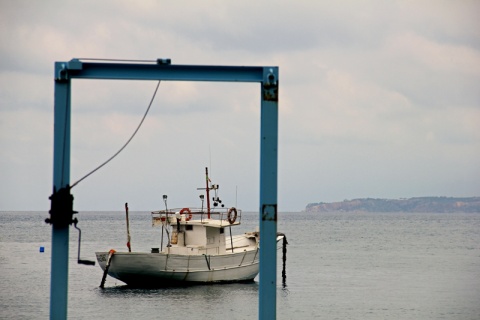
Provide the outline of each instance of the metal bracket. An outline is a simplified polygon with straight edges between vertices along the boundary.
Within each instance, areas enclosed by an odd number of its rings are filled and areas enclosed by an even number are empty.
[[[67,71],[72,70],[82,70],[83,66],[82,62],[78,59],[72,59],[66,63],[62,63],[58,66],[56,66],[56,73],[55,81],[60,81],[58,82],[66,81],[70,80],[69,72]]]
[[[170,65],[171,63],[171,59],[167,58],[158,58],[157,60],[157,64],[160,65]]]
[[[78,250],[77,263],[79,264],[90,265],[94,266],[95,264],[95,262],[90,260],[82,260],[80,257],[81,239],[81,229],[78,227],[77,226],[78,221],[76,217],[73,221],[74,225],[74,227],[78,230],[79,234],[78,243]]]
[[[73,210],[73,201],[74,197],[70,193],[70,187],[66,187],[54,192],[49,198],[51,201],[50,218],[45,219],[45,223],[51,224],[55,227],[59,227],[62,228],[74,223],[73,214],[79,213]]]
[[[273,69],[274,68],[270,68],[267,72],[264,73],[263,87],[262,92],[263,90],[263,99],[267,101],[273,101],[278,102],[278,71]]]
[[[275,204],[269,204],[271,205],[265,204],[262,208],[262,220],[265,221],[277,221],[277,205]]]

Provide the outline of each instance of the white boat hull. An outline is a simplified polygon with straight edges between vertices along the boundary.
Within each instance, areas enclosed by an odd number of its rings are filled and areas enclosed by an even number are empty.
[[[208,176],[208,168],[205,168],[206,187],[201,189],[206,190],[207,210],[204,210],[203,203],[204,198],[201,194],[202,208],[187,207],[167,209],[166,195],[162,196],[165,203],[165,210],[152,211],[152,227],[162,227],[162,235],[161,248],[152,248],[152,252],[116,252],[112,249],[108,252],[96,252],[97,259],[104,273],[100,287],[104,285],[107,274],[132,286],[163,286],[190,283],[239,282],[253,281],[259,272],[259,259],[260,237],[259,231],[249,232],[239,235],[232,236],[231,228],[240,225],[242,212],[234,207],[225,208],[218,196],[219,185],[212,184]],[[128,217],[128,205],[125,204],[127,223],[127,245],[130,250],[130,241]],[[210,198],[209,190],[214,191],[214,196]],[[284,237],[277,234],[277,241]],[[230,231],[230,237],[226,236],[226,230]],[[164,246],[164,231],[167,239]],[[213,209],[210,205],[211,198],[213,202]]]
[[[107,274],[130,285],[135,286],[164,286],[182,283],[238,282],[251,281],[256,277],[259,271],[259,263],[258,265],[259,254],[258,249],[235,253],[230,253],[222,255],[183,255],[160,253],[156,253],[116,252],[113,256]],[[109,252],[96,252],[97,259],[103,271],[105,270]]]

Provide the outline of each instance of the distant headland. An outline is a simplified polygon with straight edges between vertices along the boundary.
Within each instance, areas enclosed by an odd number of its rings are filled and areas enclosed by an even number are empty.
[[[326,202],[315,203],[311,203],[306,206],[305,212],[396,212],[451,213],[471,213],[476,212],[480,213],[480,197],[414,197],[416,198],[388,199],[379,199],[369,198],[346,200],[340,202],[324,203]]]

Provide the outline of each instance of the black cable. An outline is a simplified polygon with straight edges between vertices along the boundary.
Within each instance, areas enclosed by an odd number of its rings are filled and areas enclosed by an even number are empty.
[[[66,108],[65,113],[64,123],[63,134],[63,138],[62,159],[61,180],[61,185],[65,184],[64,183],[64,178],[65,169],[64,171],[65,165],[66,147],[67,141],[66,137],[68,126],[70,125],[68,120],[70,117],[71,108]],[[66,103],[68,104],[70,100],[70,90],[67,90]]]
[[[72,184],[70,188],[72,188],[78,184],[80,182],[98,170],[109,162],[117,156],[130,142],[136,134],[140,128],[144,121],[146,117],[155,98],[157,92],[161,82],[160,80],[157,85],[153,95],[146,111],[142,119],[136,129],[132,135],[124,145],[111,157],[103,163],[93,170],[74,183]]]
[[[154,63],[158,61],[154,60],[142,60],[124,59],[111,59],[93,58],[76,58],[81,61],[97,61],[116,62],[127,62],[142,63],[146,62],[149,63],[153,62]]]

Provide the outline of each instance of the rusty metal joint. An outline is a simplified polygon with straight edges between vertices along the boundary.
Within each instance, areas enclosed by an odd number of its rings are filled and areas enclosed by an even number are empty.
[[[266,101],[278,102],[278,87],[275,87],[267,89],[266,89],[264,85],[263,94],[263,100]]]

